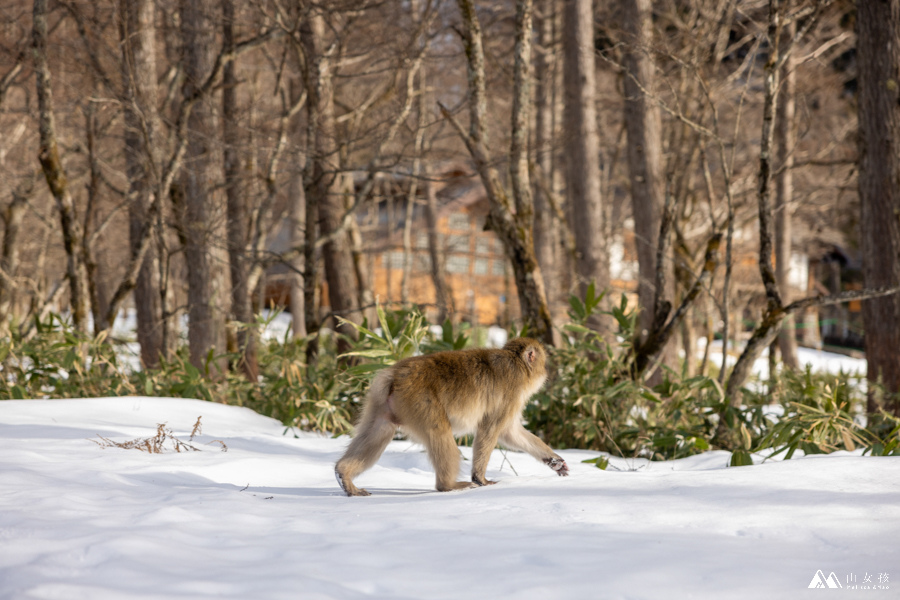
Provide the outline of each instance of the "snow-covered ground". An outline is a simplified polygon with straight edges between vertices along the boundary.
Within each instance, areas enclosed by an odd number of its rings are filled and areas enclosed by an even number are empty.
[[[89,600],[166,598],[317,599],[511,598],[538,599],[818,598],[835,592],[807,589],[811,582],[841,586],[851,597],[898,598],[900,570],[900,459],[863,457],[845,453],[726,469],[728,455],[719,451],[664,464],[615,460],[606,472],[580,462],[595,455],[581,451],[561,451],[573,472],[563,479],[525,454],[495,452],[489,472],[499,485],[448,494],[433,492],[433,474],[419,446],[394,441],[377,466],[357,480],[374,494],[360,499],[341,495],[331,470],[347,441],[305,433],[284,435],[281,424],[245,409],[192,400],[129,398],[0,402],[0,598]],[[192,442],[201,452],[155,454],[98,445],[99,435],[117,442],[154,436],[157,423],[166,422],[184,442],[199,415],[204,432]]]

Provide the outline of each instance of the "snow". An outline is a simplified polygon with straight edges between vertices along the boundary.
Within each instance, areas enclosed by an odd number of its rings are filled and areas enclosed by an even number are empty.
[[[895,598],[898,590],[878,577],[899,577],[897,540],[900,535],[900,459],[840,454],[727,469],[728,453],[712,452],[667,463],[614,459],[606,472],[580,461],[597,455],[583,451],[561,451],[572,472],[563,479],[527,455],[495,451],[488,473],[499,485],[452,493],[433,492],[434,475],[420,447],[404,441],[393,442],[377,465],[357,480],[374,495],[351,499],[340,494],[332,470],[348,439],[288,431],[279,423],[245,409],[194,400],[128,397],[114,399],[0,401],[0,599],[56,599],[251,598],[255,599],[462,598],[569,599],[800,598],[823,593],[806,591],[817,574],[844,587],[888,586],[868,592],[874,598]],[[96,444],[100,436],[119,442],[155,435],[157,423],[165,423],[185,442],[199,415],[204,429],[192,442],[200,452],[152,454]]]
[[[798,360],[801,370],[808,365],[813,372],[836,374],[843,373],[852,376],[849,378],[864,387],[866,379],[867,365],[865,358],[857,358],[832,352],[803,347],[798,347]],[[765,381],[769,379],[768,348],[765,348],[759,357],[754,362],[751,373],[760,380]],[[722,360],[722,340],[715,340],[710,347],[709,363],[720,368]],[[737,361],[738,355],[736,350],[729,348],[729,355],[727,361],[728,367],[733,367]],[[699,338],[697,359],[702,356],[706,341],[705,338]]]

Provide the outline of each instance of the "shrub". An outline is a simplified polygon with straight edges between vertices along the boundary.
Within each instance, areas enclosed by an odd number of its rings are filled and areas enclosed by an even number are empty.
[[[865,404],[848,376],[782,371],[770,384],[767,392],[744,389],[744,405],[731,407],[716,379],[703,376],[685,378],[665,368],[662,383],[651,388],[629,376],[630,347],[636,320],[624,297],[608,313],[619,327],[612,343],[587,325],[598,312],[603,297],[590,286],[584,299],[572,297],[560,348],[549,348],[548,383],[524,408],[528,427],[554,447],[591,449],[614,455],[662,460],[683,457],[717,447],[733,451],[731,465],[752,464],[751,451],[789,458],[799,449],[807,454],[860,449],[874,455],[900,455],[900,419],[888,414],[864,415]],[[206,374],[217,357],[210,355],[201,370],[190,363],[186,346],[154,369],[133,370],[120,358],[117,346],[104,336],[93,338],[78,334],[56,314],[37,324],[36,335],[28,339],[11,335],[0,346],[0,398],[79,397],[133,395],[187,397],[245,406],[294,427],[339,435],[350,431],[371,378],[379,370],[411,355],[464,348],[483,334],[465,325],[431,326],[419,309],[386,310],[377,306],[377,325],[353,324],[357,339],[344,338],[351,349],[338,357],[336,334],[320,333],[317,359],[307,365],[306,350],[309,339],[293,340],[289,334],[258,344],[259,379],[253,382],[233,371],[212,379]],[[593,461],[604,467],[604,457]]]
[[[789,460],[799,448],[806,454],[829,453],[838,450],[853,451],[860,447],[874,454],[900,454],[898,447],[898,420],[890,415],[882,414],[872,422],[882,424],[881,430],[867,427],[869,420],[865,412],[865,399],[858,396],[847,375],[814,374],[808,365],[805,370],[797,372],[786,370],[780,374],[775,386],[783,413],[773,415],[770,424],[756,443],[757,450],[772,450],[771,457],[785,453],[784,458]]]
[[[722,397],[722,390],[714,380],[702,377],[681,380],[674,372],[666,370],[662,384],[652,388],[629,378],[628,351],[633,337],[636,315],[628,309],[625,297],[608,313],[618,325],[618,346],[614,348],[599,334],[588,327],[589,319],[599,311],[602,295],[596,295],[592,285],[584,298],[570,297],[569,323],[563,326],[563,341],[560,347],[552,351],[551,370],[548,384],[526,408],[525,415],[530,427],[554,446],[600,450],[614,455],[658,459],[681,457],[710,449],[709,439],[715,430],[715,414]]]

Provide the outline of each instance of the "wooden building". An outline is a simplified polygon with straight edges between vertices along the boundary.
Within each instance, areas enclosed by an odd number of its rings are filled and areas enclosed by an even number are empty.
[[[519,316],[519,306],[511,273],[502,243],[493,232],[484,228],[489,205],[480,181],[469,169],[450,165],[432,176],[430,186],[421,180],[417,182],[418,192],[413,200],[410,225],[410,268],[407,302],[420,305],[431,321],[437,317],[436,300],[431,268],[426,213],[426,192],[435,194],[438,245],[443,261],[441,268],[453,296],[455,310],[454,319],[485,325],[505,324]],[[362,241],[361,250],[375,298],[384,306],[394,306],[401,301],[405,252],[403,243],[411,178],[392,174],[379,174],[370,195],[357,210],[356,217]],[[288,308],[289,272],[285,265],[275,265],[266,273],[265,304]],[[289,248],[289,229],[286,220],[271,240],[268,250],[279,254]],[[354,175],[354,187],[358,193],[365,183],[367,173]],[[323,310],[327,312],[328,297],[324,281],[320,281]]]
[[[519,316],[519,307],[507,257],[502,244],[493,231],[485,230],[488,202],[479,179],[469,171],[460,168],[443,170],[428,187],[421,181],[418,187],[435,195],[437,241],[443,263],[440,268],[452,293],[456,319],[484,325],[503,324]],[[406,222],[409,182],[401,180],[382,181],[381,193],[360,212],[359,223],[373,280],[374,295],[385,305],[401,301],[405,253],[403,240]],[[411,210],[409,258],[411,262],[408,286],[408,301],[423,307],[427,316],[433,320],[437,314],[426,214],[426,198],[418,196]]]

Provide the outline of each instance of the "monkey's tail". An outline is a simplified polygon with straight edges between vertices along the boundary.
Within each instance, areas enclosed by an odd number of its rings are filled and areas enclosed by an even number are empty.
[[[394,379],[393,369],[389,368],[382,370],[376,374],[369,388],[360,419],[360,423],[371,423],[379,417],[384,417],[388,416],[390,412],[390,408],[388,404],[388,398],[392,390]]]

